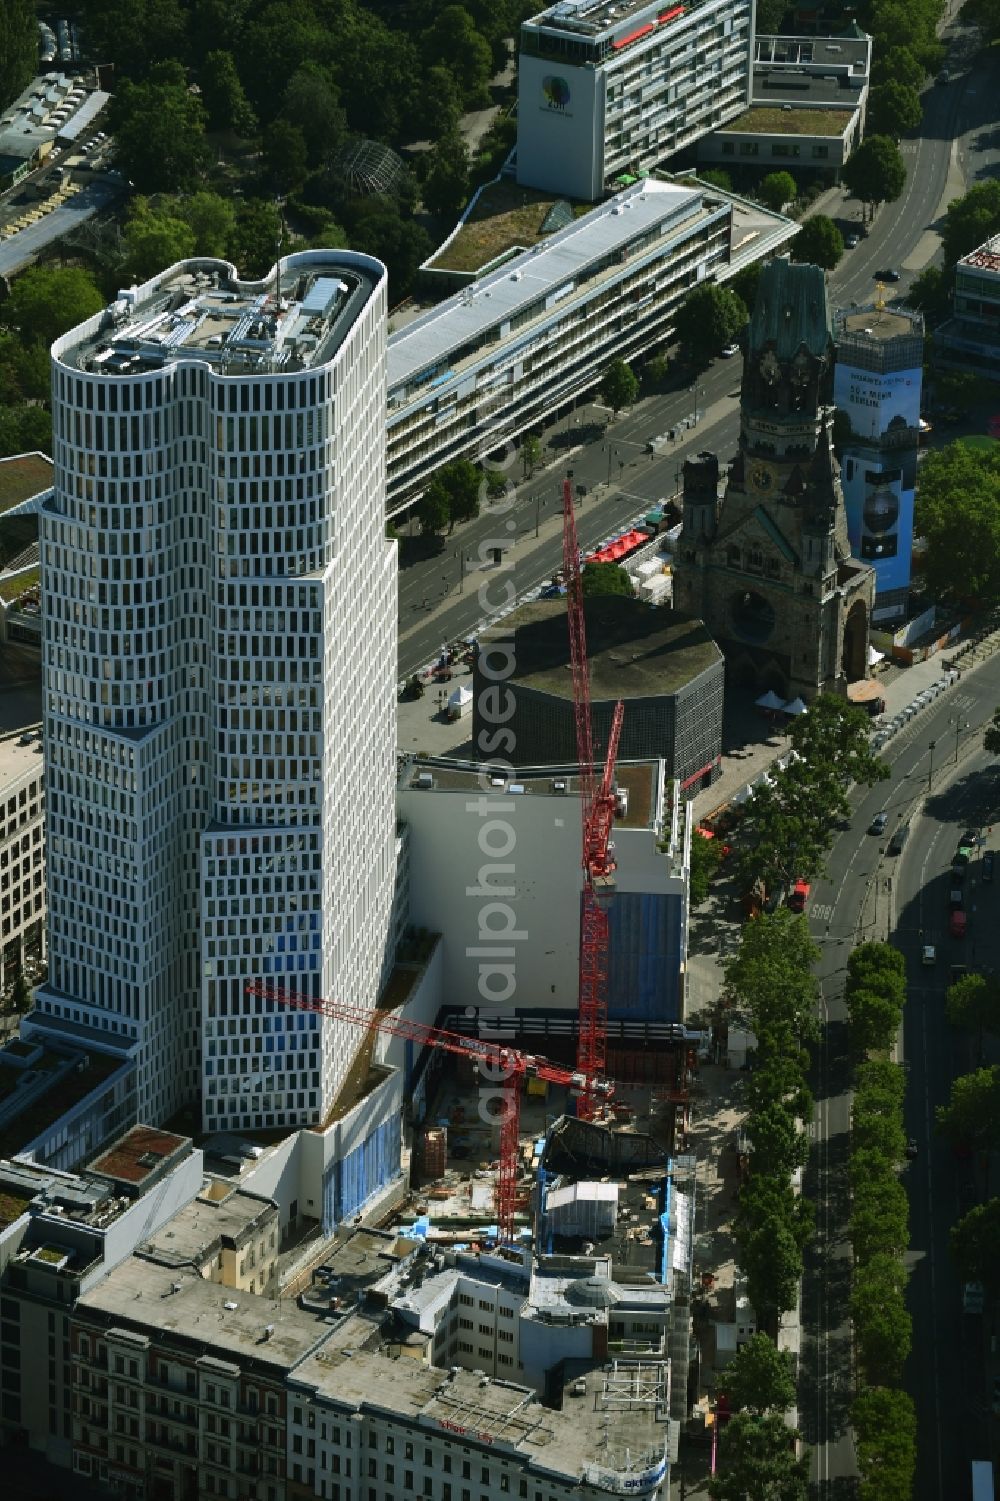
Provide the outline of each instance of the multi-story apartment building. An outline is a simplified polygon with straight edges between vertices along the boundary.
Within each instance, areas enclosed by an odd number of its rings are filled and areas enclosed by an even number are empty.
[[[793,222],[699,187],[648,178],[483,275],[473,283],[393,332],[388,349],[388,454],[390,515],[406,509],[437,467],[456,457],[478,458],[538,422],[582,390],[597,384],[613,358],[630,359],[668,337],[676,308],[690,290],[706,278],[723,277],[779,248],[798,231]]]
[[[517,182],[593,202],[623,174],[640,175],[745,109],[749,105],[754,8],[752,0],[699,0],[681,5],[662,0],[563,0],[522,23],[518,67]]]
[[[9,736],[0,741],[0,988],[1,992],[23,968],[27,954],[45,958],[45,904],[44,779],[41,734],[33,731]]]
[[[241,283],[230,265],[210,260],[185,261],[131,291],[53,345],[54,489],[41,511],[50,935],[49,977],[28,1027],[94,1038],[136,1060],[138,1116],[160,1120],[200,1094],[208,1128],[291,1127],[324,1119],[359,1043],[354,1030],[246,995],[250,976],[369,1008],[385,972],[394,881],[395,555],[379,524],[384,496],[386,278],[383,265],[361,254],[312,251],[289,257],[259,283]]]
[[[1000,379],[1000,235],[993,237],[960,259],[956,264],[953,316],[934,333],[934,360],[937,367],[968,370],[993,380]]]

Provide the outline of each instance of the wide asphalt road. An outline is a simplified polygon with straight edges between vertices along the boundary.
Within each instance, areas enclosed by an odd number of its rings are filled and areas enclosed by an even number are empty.
[[[557,521],[564,471],[572,467],[575,483],[588,491],[577,511],[581,544],[589,549],[656,501],[676,494],[681,462],[703,448],[713,448],[724,462],[734,454],[738,431],[738,398],[742,361],[717,359],[692,388],[641,399],[631,411],[613,422],[605,409],[589,405],[562,412],[546,436],[546,469],[518,487],[516,507],[499,517],[488,506],[477,520],[457,527],[438,556],[401,568],[399,595],[400,678],[433,660],[442,642],[470,635],[494,603],[508,596],[508,580],[517,596],[551,576],[561,562],[561,536]],[[925,117],[920,136],[902,144],[909,175],[901,201],[882,207],[869,233],[828,278],[832,308],[872,301],[877,272],[890,267],[901,271],[901,283],[889,289],[897,295],[934,256],[936,242],[928,237],[949,182],[953,188],[963,168],[974,178],[990,173],[993,161],[992,103],[1000,75],[996,60],[977,51],[975,29],[953,26],[948,29],[950,83],[925,90]],[[506,560],[511,567],[491,581],[479,565],[480,547],[492,539],[514,545]],[[677,441],[656,458],[645,455],[645,444],[673,428],[680,433]],[[861,206],[852,203],[848,212],[857,220]],[[519,465],[512,466],[511,478],[519,479]],[[477,597],[482,584],[490,584],[481,600]],[[842,225],[851,222],[833,208]]]
[[[966,1164],[957,1164],[933,1130],[934,1109],[947,1099],[953,1074],[967,1066],[968,1039],[946,1026],[942,1003],[951,962],[1000,962],[1000,944],[987,917],[993,891],[978,886],[976,868],[969,876],[970,931],[964,945],[947,937],[949,867],[963,829],[988,823],[997,799],[996,760],[982,753],[982,730],[1000,699],[1000,657],[993,657],[925,708],[883,751],[892,778],[854,795],[852,825],[832,851],[827,877],[814,885],[808,918],[821,952],[823,1038],[817,1053],[815,1146],[805,1190],[816,1203],[818,1236],[809,1251],[803,1291],[800,1425],[813,1450],[813,1476],[819,1496],[837,1496],[843,1479],[856,1471],[847,1426],[854,1379],[846,1305],[850,1287],[850,1254],[844,1236],[848,1208],[846,1170],[849,1142],[848,1072],[843,991],[847,958],[857,941],[889,935],[907,958],[908,990],[902,1049],[908,1076],[906,1130],[918,1143],[918,1156],[904,1172],[910,1196],[913,1346],[905,1383],[916,1401],[919,1449],[915,1501],[947,1501],[962,1495],[970,1458],[985,1456],[980,1320],[962,1319],[959,1283],[948,1259],[947,1238],[972,1175]],[[911,830],[899,857],[887,855],[889,836],[900,821]],[[887,830],[881,838],[866,832],[876,812],[889,814]],[[939,957],[933,970],[920,964],[923,944],[935,943]]]

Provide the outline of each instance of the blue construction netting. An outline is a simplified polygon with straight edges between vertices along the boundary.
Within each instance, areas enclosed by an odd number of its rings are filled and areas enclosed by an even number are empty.
[[[401,1171],[401,1140],[399,1120],[393,1116],[373,1129],[366,1140],[345,1157],[334,1162],[324,1182],[324,1229],[327,1233],[357,1213],[370,1198]]]
[[[667,1286],[669,1281],[670,1261],[670,1240],[669,1225],[672,1187],[670,1172],[670,1159],[667,1159],[667,1169],[663,1185],[663,1211],[660,1216],[660,1221],[662,1236],[660,1258],[660,1268],[659,1279],[662,1285]]]

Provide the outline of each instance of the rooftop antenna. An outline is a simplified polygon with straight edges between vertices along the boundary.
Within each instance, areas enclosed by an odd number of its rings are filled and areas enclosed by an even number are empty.
[[[279,227],[276,245],[276,281],[275,286],[276,316],[280,317],[281,289],[281,254],[285,230],[284,211],[285,199],[279,195],[275,200],[279,215]]]

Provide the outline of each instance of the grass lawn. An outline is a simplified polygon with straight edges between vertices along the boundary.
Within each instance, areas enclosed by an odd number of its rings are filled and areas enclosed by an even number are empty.
[[[841,136],[852,118],[852,111],[831,109],[796,109],[786,110],[779,106],[755,106],[719,129],[719,134],[740,133],[833,136]],[[773,170],[781,170],[781,162],[773,162]]]
[[[7,578],[0,578],[0,599],[9,604],[28,590],[38,585],[40,580],[40,568],[35,568]]]
[[[52,464],[47,460],[32,453],[0,461],[0,513],[50,487],[52,483]]]
[[[541,224],[558,198],[506,182],[487,185],[481,194],[471,215],[447,248],[430,263],[433,269],[472,272],[517,246],[527,248],[538,242]]]
[[[981,450],[987,450],[996,447],[999,440],[984,434],[977,434],[957,438],[957,442],[972,449]]]

